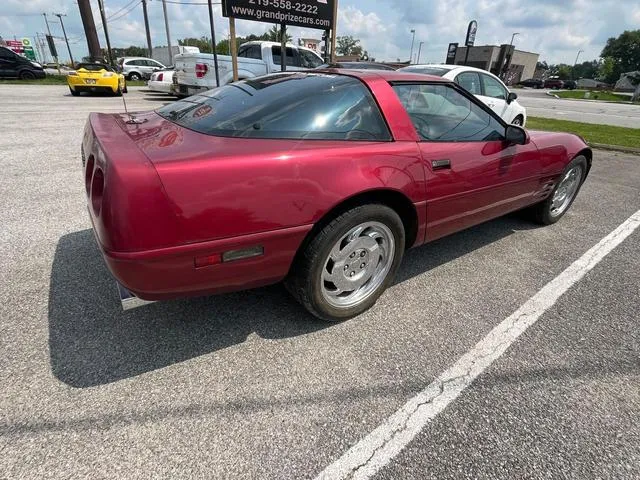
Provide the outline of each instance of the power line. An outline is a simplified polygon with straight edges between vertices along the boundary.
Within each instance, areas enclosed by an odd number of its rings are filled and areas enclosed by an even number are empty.
[[[119,20],[124,17],[126,16],[138,6],[141,4],[141,0],[138,0],[137,3],[133,4],[128,10],[122,13],[116,17],[113,16],[107,19],[107,23],[112,23]]]
[[[137,0],[131,0],[128,4],[120,8],[120,9],[109,16],[108,15],[107,20],[109,20],[114,17],[118,15],[124,10],[130,6],[130,5],[136,1]]]

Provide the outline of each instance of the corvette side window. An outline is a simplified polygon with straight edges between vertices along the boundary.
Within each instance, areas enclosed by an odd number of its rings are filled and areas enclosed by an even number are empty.
[[[424,141],[469,142],[501,140],[505,130],[503,125],[494,117],[450,85],[444,84],[394,84],[393,88],[410,117],[417,132]]]

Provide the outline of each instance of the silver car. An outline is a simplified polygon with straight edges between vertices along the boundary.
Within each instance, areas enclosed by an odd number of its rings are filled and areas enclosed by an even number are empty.
[[[166,68],[164,65],[157,61],[149,58],[141,57],[124,57],[117,60],[122,72],[128,80],[136,80],[149,79],[154,72]]]

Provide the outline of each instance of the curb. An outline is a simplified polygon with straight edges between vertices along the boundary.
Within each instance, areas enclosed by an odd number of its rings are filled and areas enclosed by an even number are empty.
[[[613,145],[594,143],[590,143],[588,144],[591,148],[610,151],[616,151],[625,153],[629,153],[637,155],[640,155],[640,148],[628,147]]]
[[[547,90],[546,95],[557,99],[561,99],[560,98],[558,95],[554,94],[550,91],[548,91]]]

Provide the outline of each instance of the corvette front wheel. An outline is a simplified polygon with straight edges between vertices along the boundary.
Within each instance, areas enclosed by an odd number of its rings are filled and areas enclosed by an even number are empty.
[[[588,169],[587,159],[583,156],[579,155],[568,164],[561,176],[559,181],[549,197],[544,201],[534,206],[533,211],[534,217],[537,222],[545,225],[549,225],[557,222],[568,211],[576,197],[586,177]]]
[[[326,225],[310,242],[298,258],[286,283],[287,288],[300,303],[316,317],[329,321],[340,321],[359,315],[371,307],[392,281],[399,267],[405,249],[405,234],[402,221],[396,212],[385,205],[373,204],[360,206],[345,212]]]

